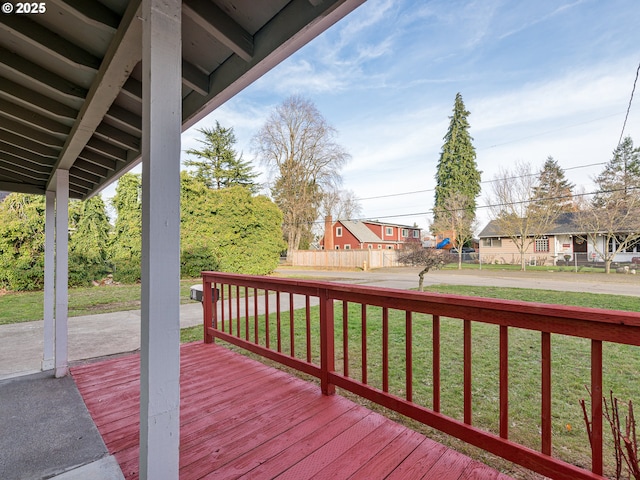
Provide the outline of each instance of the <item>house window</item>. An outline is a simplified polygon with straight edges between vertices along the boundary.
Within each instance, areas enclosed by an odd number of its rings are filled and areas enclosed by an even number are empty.
[[[413,233],[413,238],[419,238],[419,230],[413,230],[412,235]]]
[[[369,249],[373,249],[373,245],[372,244],[368,244],[367,247]]]
[[[345,250],[350,250],[351,248],[352,247],[348,244],[345,244],[344,247]]]
[[[536,238],[535,241],[535,252],[549,252],[549,239],[546,237],[542,237],[540,238]]]
[[[388,245],[387,248],[388,249],[390,250],[394,248],[393,245]]]
[[[341,237],[342,235],[342,227],[336,227],[336,235],[337,237]]]
[[[482,241],[482,246],[485,247],[501,247],[502,245],[502,239],[500,238],[483,238]]]
[[[378,244],[377,247],[378,249],[382,249],[382,245]]]
[[[340,248],[339,245],[336,245],[335,248],[337,250],[341,249]]]
[[[387,227],[386,226],[385,231],[386,236],[392,236],[393,234],[393,228],[391,227]]]
[[[402,237],[406,237],[405,238],[409,236],[408,229],[402,229]]]

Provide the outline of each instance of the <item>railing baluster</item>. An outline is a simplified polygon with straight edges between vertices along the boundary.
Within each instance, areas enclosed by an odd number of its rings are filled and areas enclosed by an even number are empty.
[[[280,352],[282,351],[281,338],[281,306],[280,291],[276,291],[276,313],[277,335],[277,351]]]
[[[212,286],[211,281],[206,278],[203,278],[203,305],[204,327],[204,343],[213,343],[214,339],[213,335],[209,331],[210,328],[215,328],[216,321],[215,306],[213,303],[212,292]]]
[[[500,436],[505,439],[507,439],[509,434],[509,404],[508,400],[509,384],[508,377],[509,373],[508,368],[509,364],[508,335],[508,326],[499,326],[500,336],[500,371],[499,376],[500,417],[499,422]]]
[[[433,339],[433,356],[432,365],[433,373],[432,371],[433,379],[433,410],[436,412],[440,412],[440,390],[441,392],[440,369],[440,317],[437,315],[433,315],[433,329],[432,333]]]
[[[295,340],[294,317],[294,300],[293,293],[289,293],[289,313],[290,335],[290,356],[295,358]]]
[[[229,330],[229,334],[233,335],[233,310],[232,305],[233,307],[232,298],[232,286],[230,283],[228,286],[228,318]]]
[[[389,392],[389,327],[388,308],[383,307],[382,314],[382,388],[384,392]]]
[[[220,314],[220,329],[223,333],[225,330],[225,306],[224,297],[225,299],[224,290],[225,284],[221,284],[220,295],[220,307],[221,305]]]
[[[349,317],[348,310],[348,302],[344,300],[342,304],[343,308],[342,314],[343,326],[343,375],[349,377],[349,330],[348,321]]]
[[[405,360],[406,364],[405,368],[406,376],[406,399],[411,402],[413,398],[413,384],[412,386],[413,376],[412,366],[413,362],[412,353],[413,348],[412,343],[412,312],[406,310],[405,315],[405,334],[406,338],[405,345]]]
[[[541,417],[542,443],[541,453],[551,456],[552,448],[551,410],[551,335],[547,332],[541,332],[542,359],[541,363],[542,369],[541,379],[542,399]]]
[[[602,376],[603,358],[602,341],[591,340],[591,382],[592,422],[591,429],[592,433],[591,437],[592,457],[592,472],[601,475],[603,474],[603,446],[602,442],[603,428],[603,405]]]
[[[249,342],[249,300],[248,287],[244,286],[245,304],[245,340]]]
[[[239,338],[241,337],[240,328],[240,316],[241,318],[240,311],[240,286],[236,284],[236,328],[237,332],[236,333]]]
[[[366,385],[368,380],[367,371],[368,370],[367,363],[367,309],[365,304],[361,304],[361,339],[362,361],[362,383]]]
[[[464,399],[463,405],[464,413],[464,423],[471,425],[472,423],[472,348],[471,325],[471,321],[465,319],[463,322],[464,368],[463,393]]]
[[[305,309],[306,331],[306,352],[307,362],[311,363],[312,359],[311,336],[311,329],[310,306],[310,297],[307,295],[305,298]]]
[[[265,314],[264,312],[265,318],[265,345],[267,349],[270,348],[270,340],[269,317],[269,291],[264,289],[264,296]]]
[[[255,344],[259,344],[259,334],[258,311],[258,289],[254,287],[254,342]]]

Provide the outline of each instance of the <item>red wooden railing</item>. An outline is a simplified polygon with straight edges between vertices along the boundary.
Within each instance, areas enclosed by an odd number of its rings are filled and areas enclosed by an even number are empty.
[[[640,313],[634,313],[428,293],[320,282],[208,272],[203,272],[205,342],[209,343],[218,338],[318,378],[323,394],[332,394],[337,386],[548,477],[562,479],[586,479],[603,478],[603,424],[602,419],[603,341],[640,346]],[[553,333],[589,339],[591,343],[591,472],[553,456],[552,442],[551,347]],[[541,386],[540,451],[509,440],[509,334],[514,328],[541,332]],[[499,435],[473,425],[472,370],[472,323],[499,324]],[[441,318],[461,319],[463,326],[463,410],[462,421],[441,413]],[[414,314],[431,314],[432,330],[432,375],[433,395],[431,408],[414,403],[413,342]],[[404,364],[405,378],[404,397],[389,392],[389,310],[405,311]],[[368,331],[373,321],[367,313],[367,306],[381,307],[381,359],[371,359],[367,346]],[[361,305],[360,345],[349,345],[348,324],[350,305]],[[300,302],[304,313],[305,351],[301,353],[294,334]],[[369,362],[381,362],[381,389],[371,386],[368,376]],[[353,379],[350,370],[352,346],[360,350],[361,380]],[[334,327],[334,305],[338,307],[342,301],[342,338],[337,339]],[[319,305],[319,338],[312,338],[312,304]],[[336,343],[342,347],[342,372],[336,370]],[[288,345],[283,345],[282,323],[288,323]],[[213,309],[211,288],[218,289],[218,305]],[[319,363],[313,359],[313,348],[319,349]]]

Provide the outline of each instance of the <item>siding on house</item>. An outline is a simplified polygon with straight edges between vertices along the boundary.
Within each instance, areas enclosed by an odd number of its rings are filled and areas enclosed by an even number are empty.
[[[525,253],[525,260],[535,259],[537,264],[552,264],[558,261],[564,261],[567,255],[571,261],[576,259],[580,262],[604,261],[598,252],[604,251],[605,236],[589,236],[585,233],[580,231],[574,220],[574,213],[563,213],[558,219],[555,226],[546,232],[549,243],[549,252],[536,252],[533,244],[528,247]],[[520,253],[511,239],[501,235],[496,223],[492,220],[480,233],[480,247],[479,252],[482,262],[515,263],[520,263]],[[631,262],[636,257],[640,257],[640,242],[628,250],[615,255],[614,262]],[[499,238],[501,245],[496,245]]]
[[[324,230],[328,230],[328,225],[331,225],[330,233],[333,241],[326,243],[338,250],[351,249],[373,249],[377,250],[400,249],[404,243],[420,241],[420,229],[415,227],[378,222],[339,220],[335,222],[327,222]],[[324,248],[327,232],[320,242],[321,248]]]

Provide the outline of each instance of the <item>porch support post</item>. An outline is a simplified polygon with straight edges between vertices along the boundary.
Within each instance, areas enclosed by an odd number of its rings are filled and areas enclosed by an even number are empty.
[[[55,377],[61,377],[66,376],[68,372],[68,266],[68,211],[69,189],[69,171],[59,169],[56,173],[56,210],[55,267]]]
[[[181,0],[142,0],[143,41],[142,60],[143,74],[143,133],[142,140],[143,182],[141,346],[140,479],[178,479],[180,392],[179,388],[180,354],[179,324],[180,159],[181,104]]]
[[[44,275],[44,337],[43,348],[42,371],[52,370],[54,367],[55,336],[54,331],[54,315],[55,289],[54,285],[55,279],[55,192],[51,191],[46,191],[45,198],[45,252]]]

